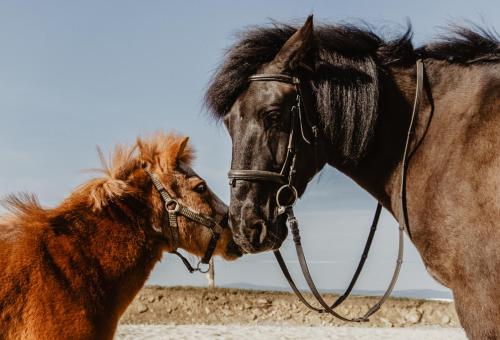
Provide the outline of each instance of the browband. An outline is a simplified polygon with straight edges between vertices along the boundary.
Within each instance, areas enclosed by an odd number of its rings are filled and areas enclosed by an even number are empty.
[[[256,74],[258,75],[253,75],[248,78],[248,81],[275,81],[282,82],[294,85],[298,85],[300,82],[299,78],[286,75],[282,74]]]
[[[274,172],[261,170],[230,170],[228,173],[228,177],[230,180],[230,184],[234,187],[236,180],[243,180],[264,181],[271,181],[280,184],[286,183],[286,176]]]

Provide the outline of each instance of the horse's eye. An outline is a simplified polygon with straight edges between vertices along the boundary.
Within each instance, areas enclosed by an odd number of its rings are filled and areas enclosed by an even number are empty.
[[[207,189],[207,187],[205,183],[201,183],[197,185],[194,189],[194,191],[198,192],[199,193],[204,193]]]
[[[274,125],[280,122],[281,116],[281,115],[280,111],[274,110],[273,110],[266,113],[265,118],[266,123],[270,125]]]

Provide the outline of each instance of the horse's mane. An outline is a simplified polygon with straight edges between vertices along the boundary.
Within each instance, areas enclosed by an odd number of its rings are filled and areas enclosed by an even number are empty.
[[[483,62],[500,58],[499,39],[495,33],[476,27],[469,28],[457,26],[451,28],[447,36],[415,50],[412,44],[412,32],[410,24],[404,33],[394,39],[386,40],[375,33],[371,28],[351,25],[322,25],[315,26],[315,59],[316,77],[312,79],[316,102],[323,130],[338,147],[346,161],[356,161],[363,155],[374,130],[377,118],[378,90],[378,71],[387,64],[412,65],[418,57],[431,58],[457,63]],[[238,41],[228,49],[223,62],[216,71],[205,95],[205,104],[216,120],[220,120],[230,109],[234,102],[248,85],[247,78],[258,70],[260,66],[271,61],[288,38],[296,31],[297,27],[278,23],[267,26],[260,26],[251,28],[240,33]]]
[[[442,60],[447,60],[453,63],[467,64],[483,62],[496,61],[500,61],[500,36],[493,30],[480,27],[476,25],[472,25],[472,27],[455,26],[451,26],[449,30],[451,34],[443,35],[436,41],[416,49],[416,53],[424,57]]]
[[[129,182],[129,177],[133,172],[147,163],[162,167],[162,173],[168,172],[166,164],[169,160],[169,155],[177,151],[178,145],[184,138],[176,134],[157,133],[149,138],[140,138],[132,145],[117,145],[107,158],[98,147],[98,152],[102,167],[97,169],[90,169],[103,175],[92,179],[78,187],[59,207],[52,209],[43,209],[35,195],[27,193],[13,194],[9,195],[0,202],[12,215],[0,217],[0,221],[15,218],[42,219],[48,215],[58,215],[58,211],[65,212],[72,207],[82,205],[96,211],[101,210],[114,200],[118,199],[124,195],[133,194],[136,189]],[[189,143],[177,158],[179,162],[190,166],[194,157],[194,152]]]

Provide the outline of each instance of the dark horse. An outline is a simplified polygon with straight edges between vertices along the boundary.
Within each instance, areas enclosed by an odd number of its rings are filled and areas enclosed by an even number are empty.
[[[469,337],[475,339],[500,339],[500,152],[500,42],[494,34],[479,28],[455,27],[449,37],[414,50],[411,41],[411,29],[395,40],[385,41],[369,30],[347,25],[339,26],[323,25],[314,29],[311,16],[300,29],[284,25],[254,28],[243,33],[240,41],[228,51],[225,61],[216,73],[206,95],[207,104],[216,117],[223,119],[233,141],[232,170],[259,170],[265,174],[279,173],[286,161],[288,137],[293,124],[290,117],[300,91],[305,118],[296,147],[296,160],[293,184],[301,196],[312,177],[326,164],[336,167],[368,191],[401,222],[403,218],[400,194],[402,159],[416,88],[416,61],[422,59],[424,68],[423,97],[417,113],[409,147],[411,158],[407,169],[406,192],[410,236],[431,275],[453,291],[458,315]],[[254,180],[236,180],[231,188],[230,223],[235,239],[245,251],[252,253],[279,248],[287,233],[284,214],[279,213],[276,198],[278,186],[267,177],[260,181]],[[300,80],[299,88],[286,82],[273,80],[249,82],[249,77],[260,74],[288,75]],[[316,132],[316,145],[306,143]],[[315,123],[319,126],[317,132],[310,129]]]

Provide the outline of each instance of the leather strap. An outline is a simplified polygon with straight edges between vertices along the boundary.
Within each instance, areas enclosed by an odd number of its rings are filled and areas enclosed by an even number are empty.
[[[209,264],[210,261],[214,252],[218,241],[220,237],[220,233],[213,233],[213,235],[211,239],[203,257],[201,260],[201,263],[205,264]]]
[[[181,259],[181,260],[185,266],[187,270],[191,273],[195,272],[196,270],[184,256],[176,250],[169,252],[176,255]]]
[[[343,294],[336,299],[329,308],[333,309],[340,305],[350,294],[361,272],[368,255],[372,242],[378,223],[382,206],[378,204],[366,244],[354,275],[348,287]],[[279,250],[275,250],[274,254],[281,269],[290,286],[302,303],[312,310],[321,313],[325,313],[324,309],[314,307],[307,301],[296,285],[289,272],[285,262]]]
[[[255,74],[257,75],[253,75],[248,78],[249,81],[274,81],[291,84],[294,85],[298,85],[300,82],[299,78],[286,75],[282,74]]]
[[[334,302],[330,305],[324,300],[316,287],[310,273],[301,243],[300,233],[298,223],[293,213],[292,207],[287,208],[288,222],[295,245],[298,259],[305,279],[314,297],[320,304],[322,308],[314,307],[309,303],[298,289],[291,276],[279,250],[274,252],[276,258],[285,277],[289,283],[292,289],[302,302],[310,309],[320,313],[328,313],[345,322],[363,322],[368,321],[368,318],[380,308],[381,302],[378,302],[361,317],[352,319],[344,316],[333,310],[343,302],[348,297],[354,286],[357,280],[365,262],[372,242],[381,211],[381,205],[378,204],[370,232],[364,250],[357,268],[349,286],[343,294]],[[383,298],[385,300],[386,293]]]
[[[399,226],[399,232],[398,253],[395,267],[392,278],[383,296],[361,317],[353,319],[349,319],[335,312],[333,308],[341,304],[346,298],[351,291],[356,281],[360,271],[365,261],[365,251],[367,256],[373,237],[372,233],[377,224],[381,210],[381,205],[378,204],[371,231],[360,262],[353,278],[346,292],[341,296],[330,306],[326,302],[318,291],[310,274],[301,243],[298,223],[293,213],[293,209],[291,206],[286,209],[288,216],[288,223],[292,233],[300,265],[305,279],[313,295],[323,308],[318,308],[311,305],[303,296],[296,286],[278,249],[274,252],[277,260],[282,270],[292,289],[299,298],[308,308],[321,313],[327,312],[344,321],[355,322],[361,322],[368,321],[369,317],[379,310],[382,305],[390,295],[397,281],[403,261],[404,247],[404,229],[409,227],[406,196],[406,175],[409,162],[409,146],[413,132],[416,116],[419,110],[423,88],[423,79],[424,67],[423,62],[420,58],[416,64],[417,81],[415,99],[403,155],[401,182],[401,206],[403,218]],[[409,230],[407,228],[410,238],[412,237]]]
[[[238,180],[267,181],[276,182],[274,183],[282,184],[286,183],[286,177],[278,173],[270,171],[258,170],[235,170],[231,169],[228,173],[228,178],[230,179],[230,183],[233,187],[235,185],[235,181]]]
[[[407,171],[409,164],[410,157],[409,150],[411,139],[414,132],[415,119],[418,112],[419,112],[423,90],[424,65],[422,59],[418,59],[416,63],[416,83],[415,98],[408,131],[402,160],[401,177],[401,187],[400,192],[401,204],[401,208],[403,220],[402,222],[408,233],[411,240],[412,238],[411,232],[409,226],[409,219],[407,207],[407,192],[406,188],[407,178]]]
[[[191,274],[195,271],[206,272],[201,269],[200,264],[209,264],[215,250],[218,241],[223,230],[221,225],[211,218],[194,211],[183,205],[175,199],[171,197],[155,173],[146,170],[152,180],[153,184],[160,194],[163,200],[168,216],[169,223],[168,227],[172,242],[173,250],[170,252],[181,258],[182,261]],[[179,235],[177,219],[178,213],[206,227],[211,231],[212,235],[204,255],[195,268],[194,268],[184,256],[177,251]],[[162,232],[163,236],[167,238],[164,229]]]
[[[345,292],[340,296],[337,299],[331,306],[332,309],[338,306],[349,296],[352,291],[363,268],[369,253],[371,246],[377,227],[382,208],[382,205],[378,202],[375,213],[370,230],[364,249],[359,261],[355,272]]]

